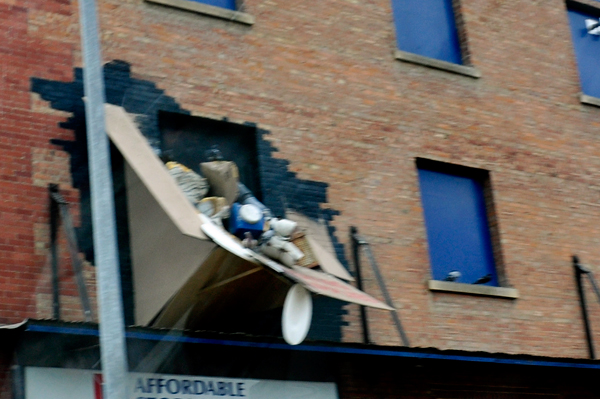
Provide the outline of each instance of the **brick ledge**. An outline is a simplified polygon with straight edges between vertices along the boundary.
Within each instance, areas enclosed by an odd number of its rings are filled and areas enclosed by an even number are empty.
[[[600,107],[600,98],[587,95],[583,94],[580,94],[580,102],[584,104],[598,106],[596,107]]]
[[[244,24],[251,25],[255,24],[255,18],[251,15],[243,12],[231,10],[197,2],[189,0],[144,0],[149,3],[162,5],[194,12],[196,13],[208,15],[227,20]]]
[[[429,280],[428,285],[430,291],[436,291],[451,292],[467,294],[488,296],[513,299],[517,299],[519,296],[518,290],[514,288],[500,287],[459,283],[453,282],[433,280]]]
[[[412,53],[407,52],[400,50],[395,50],[395,59],[402,61],[417,64],[462,75],[474,78],[481,78],[481,72],[477,69],[473,67],[462,65],[460,65],[427,57]]]

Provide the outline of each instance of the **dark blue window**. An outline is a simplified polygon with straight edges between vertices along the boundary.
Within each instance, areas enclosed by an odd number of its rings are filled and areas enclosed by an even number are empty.
[[[400,50],[457,64],[462,64],[462,59],[452,0],[393,0],[393,10],[396,30],[397,44]]]
[[[236,10],[236,0],[191,0],[193,1],[223,8],[234,10]]]
[[[424,213],[433,280],[446,280],[451,271],[458,271],[461,275],[457,282],[471,284],[484,277],[487,285],[498,285],[484,191],[484,186],[488,177],[485,171],[418,159],[417,163],[422,203]]]
[[[591,7],[579,6],[569,2],[568,4],[569,8],[568,13],[571,29],[573,43],[581,82],[582,92],[587,95],[595,97],[600,97],[600,36],[589,34],[586,28],[585,19],[592,19],[598,21],[600,10],[595,10]]]

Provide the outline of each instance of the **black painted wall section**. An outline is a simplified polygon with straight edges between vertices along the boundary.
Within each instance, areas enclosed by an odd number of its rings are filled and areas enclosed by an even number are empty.
[[[50,103],[52,108],[71,113],[71,117],[59,126],[75,132],[75,141],[51,140],[53,144],[61,146],[70,154],[73,186],[80,191],[81,224],[77,231],[79,245],[88,260],[93,261],[93,250],[90,199],[82,73],[81,68],[75,68],[73,83],[31,78],[31,90]],[[274,158],[272,154],[277,151],[264,137],[270,133],[261,129],[256,129],[260,184],[263,202],[278,216],[284,216],[287,209],[292,209],[314,219],[323,219],[327,224],[338,258],[347,267],[342,244],[336,239],[334,228],[330,226],[330,221],[339,212],[329,209],[321,209],[321,205],[326,203],[326,183],[298,179],[295,173],[288,171],[288,161]],[[130,114],[134,114],[139,127],[158,154],[161,147],[161,137],[158,118],[160,110],[188,115],[189,111],[182,109],[173,98],[167,96],[152,82],[131,77],[130,65],[122,61],[113,61],[104,65],[106,96],[107,103],[121,106]],[[133,291],[129,250],[129,235],[127,223],[127,204],[122,156],[113,147],[111,150],[117,221],[119,251],[126,324],[134,324]],[[315,298],[313,321],[308,339],[334,341],[340,341],[344,315],[343,302],[323,297]],[[248,123],[246,127],[255,125]]]

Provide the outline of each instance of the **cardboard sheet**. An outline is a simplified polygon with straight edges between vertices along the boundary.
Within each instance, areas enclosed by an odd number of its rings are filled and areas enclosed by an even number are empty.
[[[106,127],[108,135],[142,183],[145,185],[164,211],[183,234],[200,239],[206,239],[200,228],[202,223],[196,216],[197,212],[169,174],[165,166],[154,152],[133,121],[122,107],[106,104]]]
[[[327,273],[347,281],[354,281],[354,279],[336,257],[334,247],[328,232],[327,227],[323,221],[315,221],[295,211],[288,210],[285,217],[298,223],[298,229],[306,234],[306,239],[310,247],[315,259],[321,268]]]
[[[287,277],[290,281],[299,283],[311,292],[349,302],[380,309],[389,310],[394,310],[393,308],[367,294],[331,275],[304,267],[296,266],[289,268],[261,254],[248,250],[231,237],[225,237],[229,235],[221,228],[207,221],[203,226],[205,233],[211,238],[216,237],[215,242],[223,248],[232,253],[238,256],[243,255],[245,260],[246,255],[251,255],[254,261],[257,261],[270,269]],[[274,274],[271,278],[276,278]],[[257,287],[257,291],[261,289]]]
[[[332,275],[345,280],[350,281],[354,281],[354,279],[337,259],[336,257],[332,255],[323,248],[313,239],[309,235],[306,238],[315,257],[320,267],[326,272]]]
[[[386,310],[393,310],[395,309],[350,285],[330,275],[307,268],[295,266],[291,269],[284,270],[284,275],[301,284],[307,289],[312,292],[318,294],[338,299],[344,301],[358,304],[370,307]]]
[[[164,328],[188,328],[188,320],[196,320],[204,315],[212,312],[207,307],[209,303],[231,302],[228,298],[224,297],[229,291],[218,290],[217,287],[232,286],[231,282],[236,282],[236,286],[244,282],[249,290],[260,291],[256,287],[252,287],[252,279],[243,277],[252,277],[256,268],[265,269],[241,258],[221,247],[216,247],[172,298],[162,310],[157,318],[152,322],[152,326]],[[208,301],[207,297],[215,296]],[[200,314],[193,314],[194,310]]]
[[[106,104],[106,127],[109,137],[123,156],[126,162],[125,168],[133,277],[135,310],[135,323],[142,325],[148,324],[188,281],[209,256],[217,245],[206,237],[201,229],[202,221],[198,218],[196,210],[181,191],[163,164],[151,148],[131,118],[121,107]]]

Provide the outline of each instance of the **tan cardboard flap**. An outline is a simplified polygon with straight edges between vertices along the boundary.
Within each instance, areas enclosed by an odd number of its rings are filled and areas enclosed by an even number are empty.
[[[337,259],[323,248],[314,240],[309,236],[305,236],[315,257],[318,263],[323,270],[328,273],[339,278],[349,281],[354,281],[354,279]]]
[[[298,229],[306,234],[306,240],[310,247],[312,254],[317,262],[324,271],[337,277],[347,281],[354,281],[354,279],[345,268],[337,259],[335,255],[335,251],[325,223],[321,221],[315,221],[297,212],[290,210],[286,210],[286,218],[295,221],[298,225]]]
[[[127,162],[139,178],[182,233],[189,236],[201,239],[207,239],[201,230],[202,221],[198,217],[195,209],[179,188],[174,180],[169,174],[165,166],[151,148],[146,139],[123,108],[106,103],[106,124],[107,134],[119,150]]]
[[[366,306],[387,310],[394,310],[393,308],[363,292],[331,275],[304,267],[296,266],[289,268],[263,255],[245,248],[220,227],[215,225],[210,222],[206,222],[203,226],[205,233],[214,240],[221,247],[231,253],[249,260],[247,256],[251,256],[253,262],[259,262],[273,271],[282,274],[290,280],[301,284],[310,291],[314,293]],[[257,293],[262,287],[256,287]],[[276,279],[275,274],[271,278]]]
[[[106,105],[106,125],[107,133],[126,161],[125,170],[133,277],[136,324],[145,325],[155,317],[197,271],[217,245],[202,233],[202,222],[195,209],[182,192],[129,116],[121,107]]]
[[[375,308],[386,310],[393,310],[395,309],[350,285],[330,275],[304,267],[295,266],[291,269],[285,269],[284,274],[293,280],[303,285],[305,288],[314,293],[334,298],[344,301]]]
[[[145,325],[152,320],[165,305],[181,288],[203,263],[217,245],[213,241],[182,234],[180,230],[132,169],[129,164],[125,164],[125,174],[127,189],[127,199],[134,292],[136,324]],[[192,218],[198,219],[197,215],[193,213]]]
[[[214,245],[216,247],[185,283],[162,310],[160,314],[153,322],[152,326],[164,328],[186,328],[186,319],[190,318],[195,319],[200,315],[191,315],[190,310],[198,307],[199,296],[201,292],[205,292],[210,287],[216,287],[222,285],[228,281],[232,281],[257,267],[257,266],[239,257],[223,248]]]

